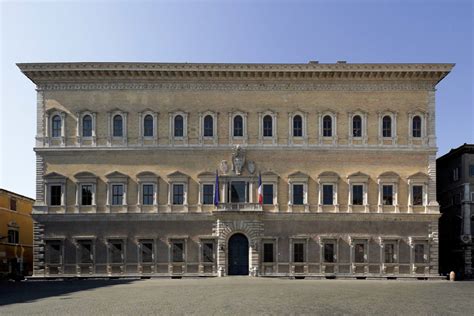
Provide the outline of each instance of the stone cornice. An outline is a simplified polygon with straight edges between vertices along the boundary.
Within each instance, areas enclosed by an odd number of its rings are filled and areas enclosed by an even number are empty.
[[[19,63],[18,66],[23,73],[37,85],[56,83],[158,83],[170,82],[189,83],[216,82],[225,83],[234,82],[238,83],[253,82],[263,83],[268,82],[316,82],[327,81],[331,82],[352,81],[423,81],[435,85],[450,72],[454,64],[349,64],[345,63],[327,64],[312,63],[304,64],[234,64],[178,63]]]

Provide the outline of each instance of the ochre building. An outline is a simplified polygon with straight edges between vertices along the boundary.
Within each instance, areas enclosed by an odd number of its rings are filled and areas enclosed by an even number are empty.
[[[37,128],[36,143],[37,175],[34,277],[142,276],[216,276],[239,275],[299,277],[431,278],[438,276],[438,219],[440,215],[436,195],[435,86],[452,70],[453,64],[322,64],[311,62],[307,64],[199,64],[177,63],[46,63],[18,64],[21,70],[37,87]]]

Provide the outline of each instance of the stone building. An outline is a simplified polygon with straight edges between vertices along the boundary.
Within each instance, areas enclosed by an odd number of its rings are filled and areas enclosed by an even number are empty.
[[[458,278],[474,278],[473,250],[474,220],[474,145],[470,144],[464,144],[437,159],[437,166],[438,170],[437,177],[437,191],[441,214],[440,223],[440,272],[443,274],[449,274],[451,270],[456,273]]]
[[[305,277],[438,277],[438,219],[440,215],[436,195],[435,86],[452,70],[453,64],[322,64],[311,62],[304,64],[72,63],[34,63],[17,65],[37,87],[37,130],[36,141],[37,177],[34,275],[39,277],[58,276],[209,276],[242,275]]]

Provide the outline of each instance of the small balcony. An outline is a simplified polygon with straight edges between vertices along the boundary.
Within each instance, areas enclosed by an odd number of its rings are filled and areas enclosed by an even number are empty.
[[[228,211],[247,212],[260,212],[262,211],[262,207],[263,206],[258,203],[221,203],[217,205],[216,211],[220,212],[221,211]]]

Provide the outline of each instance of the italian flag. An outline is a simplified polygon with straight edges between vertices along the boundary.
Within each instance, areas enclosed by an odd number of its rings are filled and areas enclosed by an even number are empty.
[[[262,184],[261,175],[259,172],[258,187],[258,203],[262,205],[263,203],[263,191]]]

